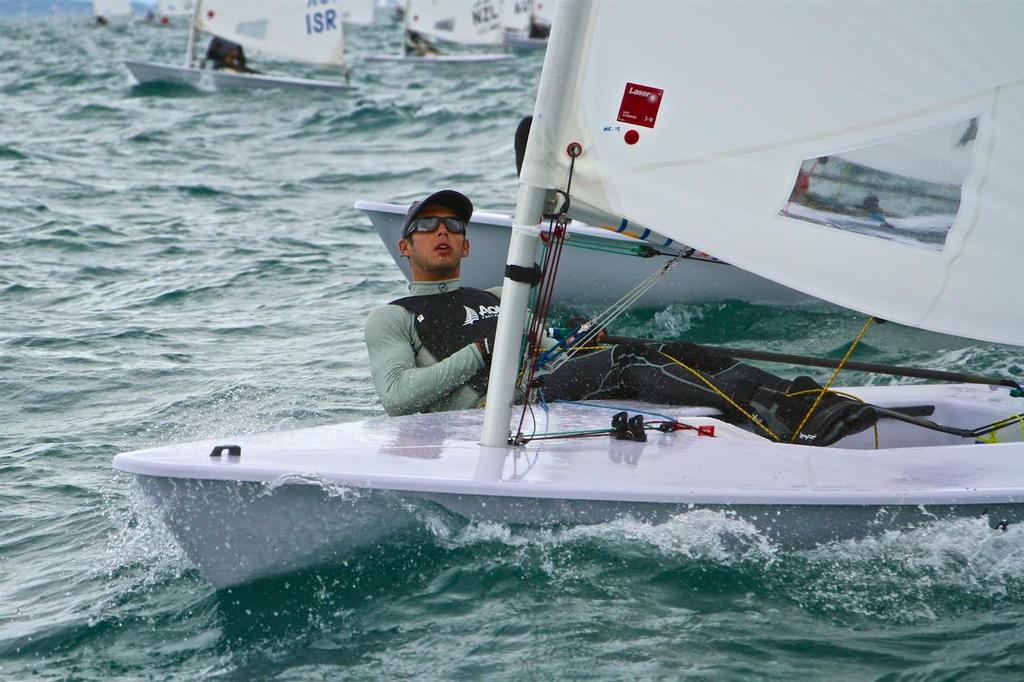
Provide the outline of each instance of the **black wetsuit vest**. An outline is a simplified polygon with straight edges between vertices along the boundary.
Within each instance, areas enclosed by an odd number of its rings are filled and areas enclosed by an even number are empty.
[[[495,336],[500,300],[497,296],[487,291],[468,287],[461,287],[449,292],[406,297],[390,302],[414,313],[416,333],[425,347],[439,362],[471,343],[486,339],[492,345]],[[478,373],[467,383],[481,394],[486,392],[488,374],[485,368]]]

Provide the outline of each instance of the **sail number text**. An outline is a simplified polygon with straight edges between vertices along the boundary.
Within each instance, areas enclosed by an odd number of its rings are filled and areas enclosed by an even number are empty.
[[[339,18],[336,9],[324,9],[326,10],[307,13],[305,17],[307,35],[333,30],[339,30]],[[321,5],[333,4],[333,0],[307,0],[307,8],[314,8]]]

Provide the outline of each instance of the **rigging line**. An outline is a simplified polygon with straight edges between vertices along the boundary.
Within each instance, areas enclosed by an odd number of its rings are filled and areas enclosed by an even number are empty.
[[[597,408],[611,410],[617,412],[625,411],[639,414],[655,416],[667,421],[674,422],[678,422],[679,420],[669,415],[651,411],[639,410],[634,407],[629,407],[606,405],[585,401],[578,401],[562,399],[558,399],[550,402]]]
[[[540,346],[544,327],[550,311],[551,301],[553,297],[554,277],[559,267],[562,250],[564,243],[564,221],[558,219],[555,228],[555,234],[552,238],[554,242],[552,249],[554,254],[550,263],[551,267],[545,274],[545,291],[534,315],[534,323],[531,327],[529,342],[528,359],[531,364],[529,372],[529,381],[526,387],[527,392],[531,390],[536,370],[536,360],[540,355]]]
[[[539,338],[541,327],[541,321],[537,314],[543,304],[546,291],[546,282],[543,278],[539,285],[534,291],[530,308],[531,315],[528,330],[521,342],[521,347],[519,359],[519,366],[516,379],[516,392],[522,399],[524,406],[529,403],[529,391],[527,387],[532,380],[532,372],[528,383],[524,385],[524,377],[531,371],[533,352],[534,340]],[[544,253],[542,260],[543,264],[541,268],[542,273],[548,273],[553,256],[552,235],[555,230],[555,216],[550,216],[546,240],[542,238]],[[522,435],[522,428],[525,418],[525,406],[520,418],[517,437]]]
[[[517,394],[521,394],[523,378],[528,368],[528,361],[530,349],[530,340],[536,328],[536,320],[533,315],[533,311],[537,311],[543,287],[543,280],[539,285],[531,291],[531,295],[529,308],[530,316],[526,334],[522,337],[519,358],[519,365],[515,385]],[[541,273],[546,272],[550,256],[550,249],[547,241],[542,237]],[[554,224],[554,218],[552,217],[549,222],[547,235],[552,232]]]
[[[630,307],[662,277],[670,271],[685,255],[680,253],[670,261],[664,264],[639,283],[629,292],[604,311],[596,316],[589,323],[593,326],[570,348],[565,349],[561,355],[557,356],[548,363],[548,368],[552,371],[568,361],[584,348],[590,346],[602,330],[612,321],[622,314]]]
[[[930,420],[904,414],[898,411],[874,406],[880,416],[918,426],[927,429],[965,438],[978,438],[995,432],[1010,425],[1019,419],[1024,420],[1024,413],[1018,414],[990,424],[972,429],[965,429],[939,424]]]
[[[551,218],[548,231],[549,239],[545,247],[544,264],[542,270],[544,276],[538,289],[535,306],[531,314],[531,321],[525,342],[525,350],[519,378],[518,388],[524,399],[515,441],[523,441],[523,427],[527,410],[530,404],[531,385],[534,379],[535,367],[534,359],[536,346],[539,342],[539,336],[546,314],[545,310],[549,297],[549,293],[552,288],[548,277],[554,257],[554,252],[557,247],[557,239],[553,236],[556,232],[556,218]],[[526,382],[521,381],[526,376]]]
[[[526,353],[530,353],[531,345],[542,327],[543,321],[539,315],[545,306],[552,286],[551,282],[546,278],[541,281],[536,294],[533,306],[531,310],[531,321],[526,341]],[[554,261],[557,244],[555,243],[556,225],[556,220],[553,216],[549,222],[547,238],[544,242],[544,258],[542,268],[543,273],[549,272]]]
[[[573,248],[617,255],[630,256],[644,258],[656,256],[662,256],[673,257],[675,253],[665,253],[652,248],[648,251],[642,248],[647,245],[607,244],[586,241],[579,239],[572,239],[572,234],[567,240],[566,245]]]
[[[581,339],[579,343],[587,343],[608,323],[620,315],[651,287],[668,270],[662,267],[648,276],[607,309],[590,320],[592,325],[599,325],[597,329],[591,328],[585,336]],[[678,260],[678,255],[674,261]]]
[[[540,353],[541,333],[545,326],[553,296],[553,291],[568,226],[567,213],[571,199],[571,185],[574,173],[575,160],[583,148],[575,142],[566,147],[571,160],[566,185],[566,201],[562,211],[549,222],[549,239],[552,243],[550,249],[546,252],[545,261],[538,299],[539,304],[533,314],[528,339],[526,363],[529,369],[524,368],[527,378],[525,385],[521,385],[524,406],[517,429],[516,440],[521,440],[523,436],[522,429],[525,421],[526,409],[530,404],[537,367],[537,359]]]
[[[778,436],[759,419],[751,414],[723,392],[708,379],[698,371],[686,365],[674,357],[660,350],[658,352],[671,361],[690,372],[710,388],[755,425],[767,433],[775,442],[781,442],[781,438]]]
[[[875,317],[869,317],[846,353],[837,366],[826,384],[818,394],[811,406],[793,433],[790,439],[790,443],[794,443],[804,427],[834,382],[859,343],[875,320]]]
[[[1015,422],[1019,423],[1024,434],[1024,413],[1020,413],[1005,418],[984,426],[978,427],[971,432],[977,436],[989,434],[1011,425]]]
[[[529,326],[524,340],[525,344],[524,353],[527,357],[531,354],[535,336],[541,328],[541,323],[538,314],[544,307],[547,296],[547,282],[542,280],[534,300],[534,304],[530,308]],[[541,267],[543,272],[547,272],[551,265],[555,245],[546,243],[544,249],[544,263]],[[548,225],[549,236],[554,228],[554,219]],[[527,371],[524,366],[523,372]]]

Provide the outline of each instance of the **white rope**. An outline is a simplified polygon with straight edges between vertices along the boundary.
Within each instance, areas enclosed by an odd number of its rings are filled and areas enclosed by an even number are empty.
[[[607,325],[624,313],[628,309],[651,288],[685,256],[681,253],[666,263],[639,283],[631,290],[605,310],[583,325],[583,327],[590,325],[583,337],[574,343],[572,348],[562,349],[562,353],[546,364],[545,370],[553,371],[569,360],[577,353],[579,348],[588,346]]]

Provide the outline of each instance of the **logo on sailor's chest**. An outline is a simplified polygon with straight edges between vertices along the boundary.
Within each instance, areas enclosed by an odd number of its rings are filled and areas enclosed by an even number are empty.
[[[463,326],[473,325],[482,319],[492,318],[498,316],[501,307],[497,305],[481,305],[476,309],[464,305],[466,316]]]

